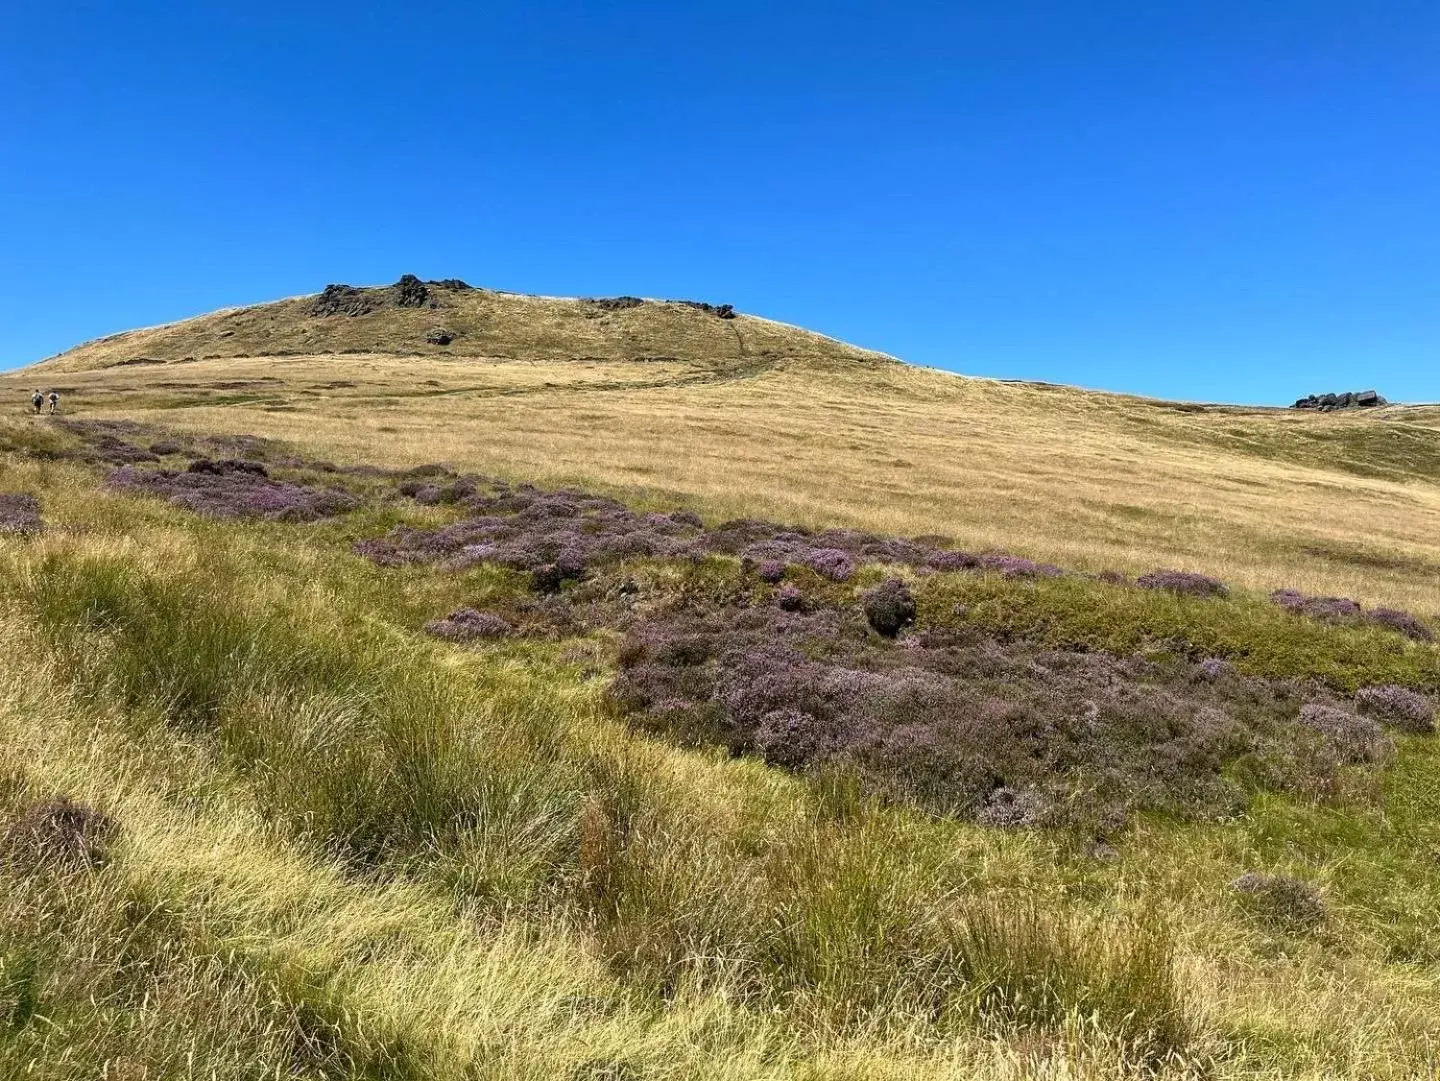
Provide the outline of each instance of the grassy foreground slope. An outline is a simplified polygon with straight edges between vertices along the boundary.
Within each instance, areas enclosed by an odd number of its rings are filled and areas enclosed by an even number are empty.
[[[1292,616],[1252,590],[1194,598],[1099,579],[867,566],[841,581],[792,564],[784,579],[845,641],[910,682],[880,721],[903,727],[939,679],[913,657],[973,657],[1045,688],[1102,659],[1093,701],[1045,700],[981,716],[993,734],[1070,779],[1075,800],[1043,828],[997,828],[866,780],[684,737],[617,707],[611,681],[634,672],[637,638],[673,616],[683,632],[651,641],[683,680],[700,670],[693,622],[770,617],[780,594],[734,557],[623,559],[538,598],[530,576],[491,559],[377,565],[355,542],[439,535],[497,507],[412,499],[411,477],[328,470],[314,458],[384,465],[439,460],[520,481],[584,483],[637,505],[929,533],[1094,570],[1183,565],[1261,590],[1291,584],[1434,612],[1430,412],[1399,409],[1353,418],[1188,407],[921,372],[793,329],[669,305],[618,309],[451,290],[448,308],[312,317],[309,299],[252,310],[230,336],[223,315],[93,346],[6,380],[15,391],[53,380],[78,420],[118,417],[155,427],[65,427],[46,418],[0,417],[0,1077],[60,1079],[764,1079],[1430,1079],[1440,1058],[1440,740],[1391,727],[1339,755],[1292,717],[1301,702],[1344,704],[1367,683],[1440,693],[1440,647],[1376,625]],[[214,520],[149,495],[135,477],[174,476],[203,451],[263,456],[275,484],[345,487],[352,510],[316,521]],[[855,613],[866,589],[889,574],[906,578],[918,603],[916,634],[894,642],[867,635]],[[504,348],[538,331],[508,328],[530,304],[594,335],[585,357]],[[464,604],[507,615],[521,632],[460,645],[421,633],[423,624]],[[1124,787],[1172,783],[1183,798],[1096,820],[1079,811],[1112,775]],[[370,352],[184,359],[203,346],[259,353],[261,323],[275,336],[331,335],[324,346]],[[1087,742],[1134,693],[1143,706],[1110,736],[1148,739],[1138,756]],[[737,367],[712,349],[750,333],[772,335],[765,361]],[[465,332],[446,348],[386,338],[443,325]],[[288,446],[204,440],[215,433],[272,434]],[[245,477],[179,473],[226,491]],[[1234,887],[1251,872],[1279,885],[1255,894]],[[162,460],[110,471],[163,441]],[[1280,743],[1245,745],[1252,721]],[[24,532],[28,502],[37,497],[42,526]],[[1213,685],[1198,657],[1225,658]],[[1188,780],[1212,783],[1187,804]]]
[[[616,642],[604,633],[540,636],[461,648],[417,634],[421,622],[462,602],[496,608],[524,597],[524,581],[498,568],[379,568],[350,549],[396,524],[443,526],[455,511],[386,498],[385,481],[353,478],[361,509],[317,524],[213,522],[159,501],[106,489],[93,468],[26,452],[64,449],[63,438],[5,421],[4,491],[40,493],[44,531],[0,537],[0,634],[8,661],[0,688],[0,1010],[0,1065],[6,1075],[48,1078],[777,1078],[1426,1078],[1440,1049],[1440,958],[1434,933],[1440,817],[1435,737],[1401,735],[1391,764],[1340,776],[1338,789],[1259,794],[1229,820],[1190,822],[1140,815],[1101,848],[1079,829],[1001,830],[861,798],[840,779],[795,777],[748,758],[679,748],[628,727],[605,702]],[[1294,876],[1322,900],[1318,924],[1304,904],[1257,909],[1230,884],[1247,871]],[[60,796],[104,817],[37,850],[32,825]],[[1033,584],[937,575],[931,590],[980,589],[1017,611]],[[1316,655],[1370,656],[1368,631],[1315,630]],[[1436,687],[1437,647],[1395,639],[1415,684]],[[1248,600],[1193,601],[1246,633],[1270,636],[1282,623],[1247,624]],[[734,575],[724,560],[691,572],[634,564],[647,596],[676,574]],[[1174,614],[1162,597],[1140,621]]]
[[[1358,414],[1306,415],[1281,410],[1177,404],[1049,386],[974,380],[905,365],[798,329],[743,315],[727,320],[680,304],[652,303],[612,311],[584,301],[430,287],[436,308],[395,308],[388,290],[374,290],[375,310],[359,316],[314,316],[314,297],[246,308],[92,342],[0,382],[19,401],[36,380],[59,386],[74,410],[209,431],[251,432],[283,438],[335,460],[412,464],[436,460],[516,479],[575,483],[716,515],[759,514],[809,525],[847,525],[905,534],[942,534],[971,549],[998,548],[1075,567],[1139,572],[1165,565],[1205,571],[1253,588],[1291,587],[1434,613],[1440,608],[1440,433],[1432,409],[1396,407]],[[448,346],[426,344],[428,330],[442,326],[458,334]]]

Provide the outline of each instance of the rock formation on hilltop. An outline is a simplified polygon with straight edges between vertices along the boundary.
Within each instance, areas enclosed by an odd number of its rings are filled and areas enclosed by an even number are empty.
[[[1358,392],[1329,393],[1317,395],[1313,394],[1295,401],[1292,408],[1314,410],[1324,412],[1353,408],[1368,408],[1388,405],[1387,400],[1372,389]]]

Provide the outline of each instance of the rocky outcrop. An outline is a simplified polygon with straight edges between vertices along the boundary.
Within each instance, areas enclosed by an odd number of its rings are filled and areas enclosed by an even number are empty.
[[[603,311],[618,311],[641,307],[645,302],[642,298],[631,296],[619,296],[604,298],[586,298],[586,302]]]
[[[681,300],[676,303],[710,314],[722,319],[733,319],[736,315],[733,305],[727,304],[716,305],[705,302],[689,300]]]
[[[394,286],[394,302],[398,307],[413,308],[421,308],[426,306],[429,301],[429,294],[427,286],[416,276],[412,274],[404,274]]]
[[[1317,395],[1313,394],[1295,401],[1292,408],[1326,412],[1344,409],[1377,407],[1388,404],[1386,399],[1372,389],[1358,392],[1329,393]]]
[[[344,284],[329,284],[312,305],[311,315],[323,317],[340,315],[347,316],[360,316],[373,311],[377,305],[373,295],[367,290]]]

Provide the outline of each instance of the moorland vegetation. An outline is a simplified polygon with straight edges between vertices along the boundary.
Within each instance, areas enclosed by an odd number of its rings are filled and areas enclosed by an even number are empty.
[[[377,291],[333,292],[96,343],[9,381],[64,380],[75,416],[0,419],[0,630],[8,663],[0,683],[0,1061],[8,1074],[47,1078],[1234,1078],[1431,1077],[1440,1051],[1440,798],[1433,710],[1440,684],[1431,524],[1440,441],[1427,410],[1386,407],[1355,416],[1193,407],[941,376],[715,306],[525,299],[416,279]],[[264,337],[285,343],[327,333],[326,352],[258,356]],[[441,315],[453,345],[421,343]]]

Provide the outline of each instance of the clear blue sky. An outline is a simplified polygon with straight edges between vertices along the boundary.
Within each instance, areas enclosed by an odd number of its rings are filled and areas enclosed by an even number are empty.
[[[103,333],[322,288],[327,282],[381,283],[407,272],[526,292],[698,297],[820,330],[918,362],[978,374],[1044,379],[1184,398],[1282,402],[1308,391],[1373,386],[1400,400],[1440,400],[1440,3],[1393,0],[854,3],[333,3],[54,3],[8,5],[0,39],[0,368],[18,365]]]

